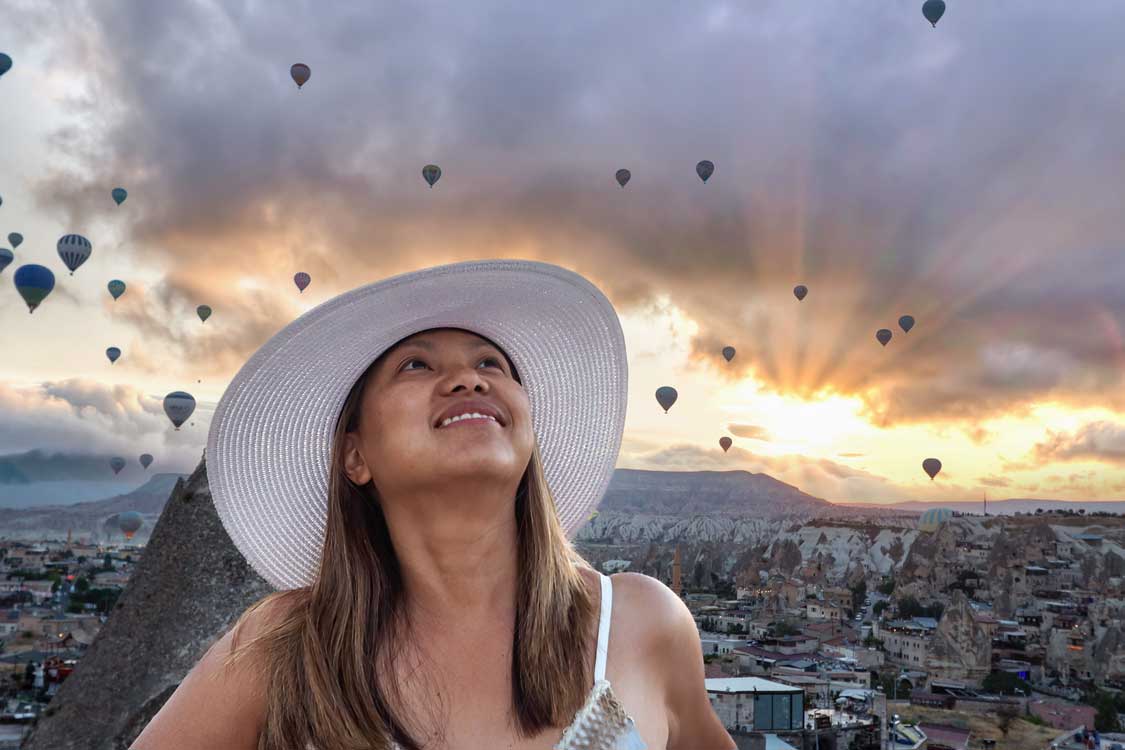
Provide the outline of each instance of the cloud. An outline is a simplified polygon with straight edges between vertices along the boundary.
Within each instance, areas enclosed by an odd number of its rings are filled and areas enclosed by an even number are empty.
[[[1125,464],[1125,426],[1105,421],[1097,421],[1085,425],[1071,433],[1047,429],[1048,438],[1036,444],[1032,449],[1032,453],[1037,460],[1042,462],[1091,460],[1118,465]]]
[[[1012,481],[1008,478],[995,476],[978,477],[978,483],[991,487],[1008,487],[1012,485]]]
[[[770,439],[769,432],[764,427],[755,425],[733,424],[728,424],[728,431],[735,436],[765,441]]]

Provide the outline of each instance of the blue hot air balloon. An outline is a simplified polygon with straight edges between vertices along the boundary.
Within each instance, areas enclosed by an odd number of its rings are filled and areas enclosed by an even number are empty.
[[[125,459],[121,457],[113,457],[110,461],[111,468],[113,469],[115,475],[119,473],[122,468],[126,465]]]
[[[193,395],[180,391],[166,394],[163,403],[163,409],[178,431],[180,427],[193,413],[196,403]]]
[[[735,347],[727,346],[722,349],[722,354],[728,363],[732,360],[736,353]]]
[[[678,394],[675,388],[668,386],[664,386],[657,389],[655,395],[658,402],[665,411],[666,414],[678,398]]]
[[[944,0],[926,0],[923,4],[922,11],[925,18],[931,22],[932,26],[936,28],[936,24],[944,14],[946,7]]]
[[[117,347],[110,347],[106,349],[106,354],[112,364],[119,358],[121,354],[121,350]]]
[[[127,191],[121,187],[115,187],[111,193],[113,199],[119,207],[124,202],[127,197]]]
[[[14,275],[14,281],[18,291],[28,305],[30,314],[44,300],[54,287],[55,281],[54,274],[46,267],[35,264],[27,264],[18,268]]]
[[[425,180],[432,189],[433,186],[440,177],[442,172],[439,166],[432,164],[424,166],[422,173]]]
[[[714,171],[714,164],[708,160],[703,160],[697,163],[696,168],[697,175],[701,178],[704,184]]]
[[[14,260],[14,254],[10,249],[4,248],[0,248],[0,273]]]
[[[954,510],[947,508],[932,508],[923,513],[919,520],[918,528],[922,531],[931,533],[935,531],[950,518],[954,516]]]
[[[140,455],[139,460],[144,469],[148,470],[147,469],[153,461],[153,455],[145,453]]]
[[[910,315],[904,315],[899,318],[899,324],[903,331],[908,333],[911,330],[915,323],[915,319]]]
[[[110,281],[107,286],[109,292],[115,301],[125,292],[126,288],[125,282],[116,279]]]
[[[12,66],[12,60],[8,55],[4,53],[0,53],[0,76],[4,75]]]
[[[631,173],[630,170],[622,168],[617,171],[615,175],[617,181],[622,189],[627,184],[631,177]]]
[[[69,234],[60,238],[57,244],[57,252],[69,269],[71,274],[89,258],[92,253],[92,245],[86,238],[76,234]]]
[[[888,329],[879,329],[876,333],[876,338],[880,344],[885,347],[892,337],[892,331]]]
[[[20,244],[22,244],[24,238],[19,232],[13,232],[8,234],[8,239],[11,244],[13,249],[18,248]]]
[[[799,301],[803,301],[808,292],[808,288],[804,285],[796,285],[793,291],[794,295]]]

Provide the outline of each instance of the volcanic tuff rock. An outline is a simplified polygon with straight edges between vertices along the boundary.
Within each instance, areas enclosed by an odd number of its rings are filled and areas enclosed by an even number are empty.
[[[926,666],[933,676],[944,679],[965,680],[977,683],[991,672],[991,640],[985,627],[977,622],[968,599],[961,590],[955,590],[949,606],[945,609],[933,637]]]
[[[202,461],[186,482],[178,479],[128,585],[109,618],[71,676],[62,685],[22,747],[27,750],[125,750],[173,692],[189,670],[250,604],[274,590],[250,568],[228,537],[216,513],[208,487],[205,465]]]

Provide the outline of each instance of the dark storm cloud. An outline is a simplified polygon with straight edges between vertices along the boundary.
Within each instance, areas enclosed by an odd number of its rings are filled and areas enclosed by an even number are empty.
[[[104,187],[127,177],[136,218],[132,241],[170,269],[172,288],[209,287],[224,306],[227,354],[208,352],[231,369],[268,336],[280,308],[232,288],[234,278],[249,275],[286,294],[295,269],[311,272],[318,290],[336,290],[438,262],[497,256],[533,257],[575,268],[603,287],[621,310],[664,292],[702,327],[693,348],[700,360],[714,360],[724,344],[739,350],[722,377],[753,373],[780,393],[860,395],[877,424],[938,420],[972,421],[1019,410],[1042,398],[1122,407],[1125,252],[1119,155],[1125,140],[1125,55],[1120,44],[1125,5],[1108,0],[1081,3],[959,4],[933,30],[913,4],[812,4],[573,6],[489,5],[135,2],[79,5],[56,27],[55,15],[26,5],[20,23],[49,32],[58,46],[57,64],[95,73],[93,93],[74,105],[92,114],[89,127],[56,134],[59,147],[87,164],[81,174],[54,172],[39,186],[43,202],[78,225],[105,202]],[[310,64],[313,77],[299,93],[287,75],[296,60]],[[431,191],[419,174],[428,161],[441,165],[444,177]],[[694,164],[705,157],[717,165],[707,185],[695,177]],[[895,331],[886,349],[873,340],[880,326]],[[634,174],[624,190],[612,178],[622,165]],[[895,322],[906,312],[918,321],[908,335]],[[810,287],[803,303],[791,295],[796,282]]]

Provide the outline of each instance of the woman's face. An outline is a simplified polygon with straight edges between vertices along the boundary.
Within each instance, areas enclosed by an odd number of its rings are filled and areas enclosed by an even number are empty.
[[[455,329],[438,329],[414,334],[388,351],[379,366],[372,370],[361,402],[358,430],[347,434],[344,462],[349,478],[359,486],[372,479],[383,499],[422,493],[440,494],[502,491],[513,496],[531,458],[534,438],[528,396],[516,379],[503,352],[478,335]],[[466,420],[441,426],[443,415],[483,411],[466,402],[481,402],[495,412],[498,420]]]

